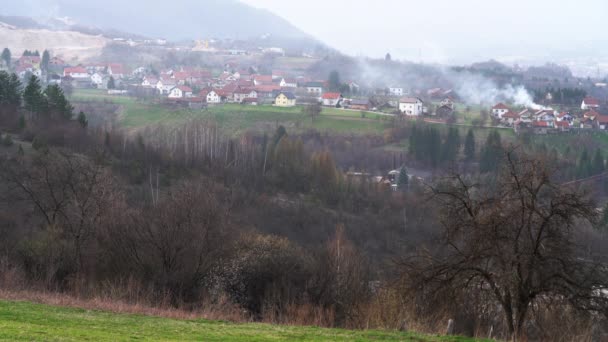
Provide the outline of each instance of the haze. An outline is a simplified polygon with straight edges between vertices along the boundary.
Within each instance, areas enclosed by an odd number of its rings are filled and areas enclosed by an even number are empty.
[[[332,46],[350,54],[380,57],[389,51],[394,57],[418,61],[450,63],[476,61],[493,57],[505,61],[533,60],[544,61],[565,58],[602,58],[608,56],[605,46],[608,41],[602,21],[608,12],[608,3],[604,0],[565,1],[543,0],[519,0],[503,1],[469,0],[460,1],[444,0],[413,1],[409,0],[377,0],[373,2],[358,0],[242,0],[247,4],[269,10],[285,18],[298,27]]]

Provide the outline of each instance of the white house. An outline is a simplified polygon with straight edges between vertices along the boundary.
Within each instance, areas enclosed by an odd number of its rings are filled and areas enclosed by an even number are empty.
[[[151,78],[145,77],[142,82],[141,85],[145,87],[156,87],[157,83],[158,85],[158,80],[154,78]]]
[[[322,97],[322,104],[325,106],[336,107],[340,107],[343,99],[342,95],[339,93],[324,93]]]
[[[288,87],[295,88],[297,87],[297,83],[296,79],[282,78],[280,84],[281,87]]]
[[[169,93],[172,89],[176,87],[176,84],[174,80],[159,80],[156,86],[156,87],[159,91],[160,94],[165,95],[169,94]]]
[[[402,87],[389,87],[389,94],[392,96],[403,96],[404,92],[404,91]]]
[[[404,114],[408,116],[418,116],[423,114],[423,101],[416,97],[406,97],[400,99],[399,104],[399,111]]]
[[[586,97],[582,102],[581,107],[582,110],[595,110],[599,109],[600,105],[599,100],[595,98],[590,97]]]
[[[211,90],[206,95],[206,102],[209,104],[217,104],[221,103],[221,97],[215,91]]]
[[[172,88],[168,96],[170,98],[181,98],[192,97],[192,90],[190,87],[186,86],[178,86],[173,88]]]
[[[305,85],[306,90],[308,94],[314,94],[321,95],[323,92],[323,84],[320,82],[310,82]]]
[[[95,72],[97,73],[92,74],[90,78],[91,78],[91,83],[98,87],[103,83],[103,78],[104,78],[102,74]]]
[[[87,70],[85,68],[81,67],[66,67],[68,68],[64,68],[64,72],[63,77],[69,76],[75,79],[80,79],[89,78],[89,74]]]
[[[234,92],[234,102],[239,103],[243,102],[244,99],[249,98],[257,98],[257,92],[254,90],[240,89]]]
[[[502,119],[503,115],[509,112],[509,108],[504,104],[503,103],[499,103],[492,108],[492,116],[498,119]]]

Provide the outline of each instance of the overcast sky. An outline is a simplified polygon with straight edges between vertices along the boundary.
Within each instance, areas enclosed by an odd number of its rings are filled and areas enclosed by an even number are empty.
[[[387,51],[399,58],[440,62],[457,62],[483,59],[492,57],[517,60],[520,56],[544,59],[560,56],[583,56],[606,53],[608,42],[608,0],[406,0],[241,0],[248,4],[269,10],[285,18],[298,27],[334,47],[353,55],[383,56]]]

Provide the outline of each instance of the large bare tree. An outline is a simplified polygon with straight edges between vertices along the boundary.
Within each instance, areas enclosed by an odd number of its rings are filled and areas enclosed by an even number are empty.
[[[576,237],[577,231],[595,220],[596,213],[595,206],[582,193],[555,183],[552,179],[554,171],[545,161],[529,157],[515,150],[508,150],[496,175],[474,180],[458,175],[451,176],[432,189],[433,197],[441,211],[440,221],[441,229],[440,244],[405,258],[401,264],[404,278],[410,287],[430,293],[434,291],[464,289],[490,295],[502,309],[509,336],[515,338],[523,335],[529,311],[534,305],[553,299],[567,301],[575,308],[607,314],[607,297],[603,294],[608,287],[605,265],[580,252]]]

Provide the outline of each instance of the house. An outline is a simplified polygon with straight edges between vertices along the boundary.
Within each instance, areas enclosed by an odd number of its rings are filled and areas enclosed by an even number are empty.
[[[516,121],[520,120],[520,115],[517,113],[510,111],[505,112],[507,113],[502,114],[501,121],[502,123],[510,126],[514,125]]]
[[[285,107],[294,107],[296,104],[296,98],[294,94],[290,92],[281,92],[275,97],[275,101],[274,106]]]
[[[360,100],[358,99],[354,99],[350,101],[349,109],[356,110],[360,110],[364,111],[369,110],[370,106],[370,102],[368,99],[364,99]]]
[[[556,116],[556,122],[567,122],[571,126],[574,120],[574,116],[567,112],[563,112],[557,115]]]
[[[552,122],[542,121],[534,121],[533,124],[534,133],[539,134],[547,134],[551,129],[555,127]]]
[[[295,88],[297,87],[297,83],[296,79],[290,78],[282,78],[279,84],[282,87]]]
[[[176,87],[176,84],[174,80],[168,79],[162,79],[164,80],[159,80],[156,86],[156,87],[161,95],[168,95],[172,89]]]
[[[170,90],[168,97],[171,98],[181,98],[192,97],[192,89],[187,86],[182,85],[174,87]]]
[[[68,68],[64,68],[64,71],[63,76],[65,77],[70,76],[71,78],[78,79],[82,79],[89,78],[89,74],[85,68],[83,67],[66,67]]]
[[[404,92],[403,88],[401,87],[390,87],[388,88],[389,92],[389,95],[394,96],[403,96]]]
[[[208,91],[203,90],[201,93],[201,96],[207,100],[205,101],[209,104],[217,104],[221,103],[221,96],[215,91],[214,90]]]
[[[493,107],[492,110],[492,115],[493,117],[498,119],[502,119],[502,116],[508,112],[509,112],[509,107],[502,103],[499,103]]]
[[[234,98],[234,102],[238,103],[242,103],[244,99],[251,98],[256,98],[257,100],[257,92],[254,90],[252,90],[244,88],[240,88],[233,93]]]
[[[306,92],[309,94],[314,95],[321,95],[323,92],[323,83],[319,82],[309,82],[305,84],[304,88],[306,88]]]
[[[322,97],[322,103],[324,106],[335,107],[341,107],[341,102],[342,104],[343,97],[341,93],[324,93]]]
[[[107,67],[107,73],[115,78],[123,78],[126,73],[124,70],[123,65],[114,63],[115,64],[109,64]]]
[[[555,128],[560,131],[565,132],[570,131],[571,124],[569,122],[565,121],[557,121],[553,124],[555,124]]]
[[[608,115],[599,115],[596,120],[597,122],[598,128],[602,130],[608,130]]]
[[[416,97],[404,97],[399,100],[399,111],[404,114],[408,116],[418,116],[423,114],[423,101]]]
[[[253,77],[254,84],[255,86],[262,85],[271,85],[273,84],[273,80],[272,75],[256,75],[254,76]]]
[[[596,110],[600,108],[600,103],[598,99],[591,97],[588,97],[584,98],[581,105],[581,109],[584,110]]]
[[[445,118],[452,116],[454,113],[454,111],[453,106],[451,106],[447,104],[443,105],[440,105],[436,110],[436,116],[440,117]]]
[[[102,75],[102,74],[97,72],[90,76],[92,84],[98,87],[103,83],[104,75]]]
[[[440,106],[447,106],[451,108],[453,110],[455,110],[455,105],[453,99],[449,97],[445,97],[440,103]]]
[[[358,93],[360,90],[360,86],[356,83],[354,81],[350,81],[349,83],[348,81],[348,86],[351,93]]]
[[[150,77],[151,78],[145,77],[142,82],[141,85],[144,87],[156,87],[156,86],[158,83],[158,79]]]
[[[242,104],[251,105],[257,106],[259,102],[258,101],[257,97],[255,98],[247,98],[243,99]]]

